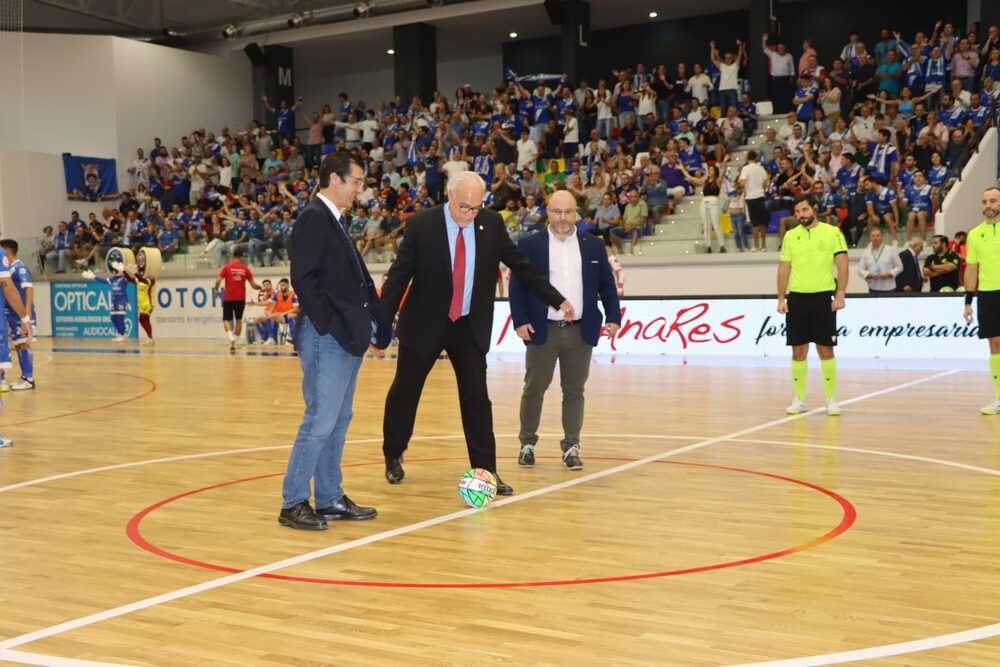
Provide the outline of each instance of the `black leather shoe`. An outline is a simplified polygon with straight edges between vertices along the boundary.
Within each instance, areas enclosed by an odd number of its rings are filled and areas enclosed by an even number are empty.
[[[513,488],[502,480],[498,474],[494,474],[497,482],[497,496],[512,496],[514,492]]]
[[[398,484],[404,479],[405,475],[401,458],[392,458],[386,457],[385,462],[385,477],[390,484]]]
[[[308,501],[304,501],[293,507],[281,510],[278,520],[281,525],[301,530],[321,531],[327,529],[327,525],[325,521],[315,513]]]
[[[321,519],[328,520],[366,520],[374,518],[377,514],[376,509],[371,507],[363,507],[356,504],[345,494],[341,499],[330,506],[316,509],[316,513]]]

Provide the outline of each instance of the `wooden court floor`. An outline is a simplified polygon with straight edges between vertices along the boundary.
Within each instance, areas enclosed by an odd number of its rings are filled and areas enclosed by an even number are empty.
[[[102,343],[40,341],[36,357],[37,391],[6,396],[0,429],[16,446],[0,451],[0,660],[38,664],[223,665],[702,665],[767,664],[998,665],[1000,654],[1000,419],[978,416],[992,388],[986,372],[841,368],[842,417],[784,418],[791,387],[785,367],[594,363],[588,385],[582,473],[563,470],[558,457],[559,394],[550,389],[535,469],[517,468],[517,408],[523,369],[517,360],[491,363],[491,386],[502,474],[518,493],[483,512],[464,511],[456,493],[456,478],[467,467],[453,376],[444,360],[428,380],[402,486],[389,487],[382,476],[380,441],[383,400],[395,366],[391,359],[364,362],[345,457],[345,487],[354,500],[379,508],[375,522],[333,523],[326,533],[303,533],[278,526],[281,477],[302,408],[296,358],[242,351],[232,357],[215,342],[161,342],[154,352]],[[811,406],[822,393],[817,371],[810,381]]]

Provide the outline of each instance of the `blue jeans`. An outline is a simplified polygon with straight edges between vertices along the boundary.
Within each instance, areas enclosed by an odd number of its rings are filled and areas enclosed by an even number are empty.
[[[727,108],[731,106],[735,107],[738,102],[738,92],[736,89],[720,90],[719,93],[719,98],[720,114],[723,119],[726,115]]]
[[[730,217],[733,234],[737,250],[741,251],[745,248],[749,248],[746,238],[745,233],[746,216],[744,212],[736,212],[730,211]]]
[[[363,358],[349,353],[343,349],[332,335],[320,335],[307,317],[303,315],[300,319],[297,335],[297,344],[303,375],[302,389],[306,410],[289,459],[283,483],[283,508],[288,509],[310,498],[310,480],[314,479],[316,508],[328,507],[343,498],[341,461],[346,433],[353,415],[352,404],[358,374]]]
[[[659,99],[656,101],[657,119],[658,122],[665,122],[669,119],[670,111],[670,104],[668,100],[663,99]]]
[[[597,119],[597,128],[599,132],[599,137],[602,139],[610,139],[613,119],[611,118]]]

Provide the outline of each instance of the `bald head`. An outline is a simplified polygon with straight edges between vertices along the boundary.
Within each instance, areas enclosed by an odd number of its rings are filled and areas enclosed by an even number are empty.
[[[549,197],[548,208],[565,209],[576,209],[576,201],[572,194],[566,190],[558,190]]]
[[[563,240],[576,233],[576,224],[578,217],[576,200],[568,190],[558,190],[549,197],[546,209],[548,227],[555,236]]]
[[[486,192],[485,183],[478,173],[471,171],[464,171],[456,174],[448,180],[447,192],[448,196],[448,210],[453,220],[461,227],[471,224],[482,208]]]

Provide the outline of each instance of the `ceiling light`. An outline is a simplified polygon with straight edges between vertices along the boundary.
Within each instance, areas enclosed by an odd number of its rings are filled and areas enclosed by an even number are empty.
[[[300,28],[304,24],[305,20],[304,16],[300,13],[294,13],[288,18],[287,23],[288,28],[292,29],[296,28]]]
[[[650,11],[648,15],[650,17],[648,18],[654,19],[658,17],[658,13],[655,11]]]
[[[233,24],[227,24],[222,28],[221,35],[224,39],[229,40],[235,39],[239,33],[239,29]]]
[[[508,34],[511,39],[515,39],[518,37],[518,33],[516,32],[512,32]]]
[[[163,31],[164,36],[168,38],[178,38],[183,36],[184,34],[172,28],[165,28]]]
[[[353,10],[353,13],[356,18],[362,18],[366,17],[370,14],[371,8],[371,3],[363,1],[357,4]]]
[[[389,55],[394,55],[395,51],[391,48],[386,51],[386,53]]]

